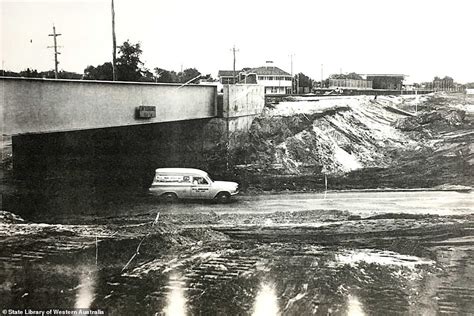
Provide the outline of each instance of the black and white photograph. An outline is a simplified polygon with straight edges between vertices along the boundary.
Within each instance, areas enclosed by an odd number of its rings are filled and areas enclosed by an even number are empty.
[[[470,0],[337,0],[238,0],[0,0],[0,307],[1,315],[140,315],[163,316],[221,315],[264,316],[474,315],[474,215],[472,166],[474,162],[474,2]]]

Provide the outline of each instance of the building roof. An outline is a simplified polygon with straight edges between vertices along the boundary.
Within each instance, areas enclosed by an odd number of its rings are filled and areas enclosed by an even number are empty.
[[[401,74],[364,74],[368,77],[407,77],[407,75]]]
[[[291,76],[290,74],[283,70],[277,67],[273,66],[264,66],[260,67],[254,68],[248,71],[251,73],[255,73],[258,75],[268,75],[287,76]]]
[[[245,84],[257,84],[256,77],[257,76],[244,76],[246,77],[238,82],[238,83]]]
[[[218,77],[233,77],[234,75],[234,71],[232,70],[219,70],[218,73]],[[242,70],[237,70],[236,68],[235,73],[236,77],[241,71]]]
[[[264,75],[285,76],[291,76],[289,73],[277,67],[273,66],[261,66],[263,67],[251,68],[245,68],[242,70],[235,70],[235,76],[237,76],[242,72],[249,74],[252,73],[259,75]],[[218,77],[234,77],[234,71],[232,70],[219,70],[218,73]]]

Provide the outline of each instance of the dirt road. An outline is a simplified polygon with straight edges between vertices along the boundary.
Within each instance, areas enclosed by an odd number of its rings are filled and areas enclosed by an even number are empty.
[[[56,224],[24,223],[17,219],[5,219],[1,226],[0,252],[1,268],[0,305],[9,308],[91,307],[104,309],[113,315],[137,314],[150,315],[218,314],[235,315],[276,315],[415,314],[468,314],[474,312],[474,216],[471,193],[443,192],[334,192],[325,194],[298,194],[245,196],[228,205],[195,202],[170,205],[157,204],[151,200],[108,211],[93,219],[80,214],[68,225],[58,216],[53,220]]]

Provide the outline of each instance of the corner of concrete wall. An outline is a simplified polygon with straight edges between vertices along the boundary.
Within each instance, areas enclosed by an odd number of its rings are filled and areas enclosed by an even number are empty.
[[[248,132],[255,118],[262,113],[265,103],[264,87],[260,85],[250,84],[238,84],[234,85],[224,85],[222,98],[222,102],[218,108],[218,117],[209,121],[205,129],[206,138],[204,147],[209,149],[223,145],[230,150],[239,147],[248,137]]]

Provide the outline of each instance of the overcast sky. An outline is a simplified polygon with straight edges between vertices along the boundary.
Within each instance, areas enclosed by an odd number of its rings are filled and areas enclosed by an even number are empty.
[[[236,68],[263,66],[267,60],[273,60],[276,65],[290,73],[290,54],[294,54],[293,72],[303,72],[318,80],[321,78],[321,64],[323,64],[323,76],[341,72],[374,73],[401,73],[409,75],[408,81],[429,81],[435,76],[451,76],[458,82],[474,81],[474,0],[402,0],[392,1],[370,0],[294,0],[288,1],[262,0],[115,0],[117,44],[128,40],[141,43],[146,68],[158,67],[178,71],[182,68],[195,67],[203,73],[210,73],[215,77],[219,69],[232,69],[232,48],[234,44],[238,48]],[[52,23],[61,35],[58,39],[61,54],[59,68],[80,73],[89,65],[97,65],[111,60],[112,53],[110,0],[1,0],[1,61],[7,70],[20,71],[28,67],[40,70],[54,69],[53,50],[46,47],[52,45]]]

